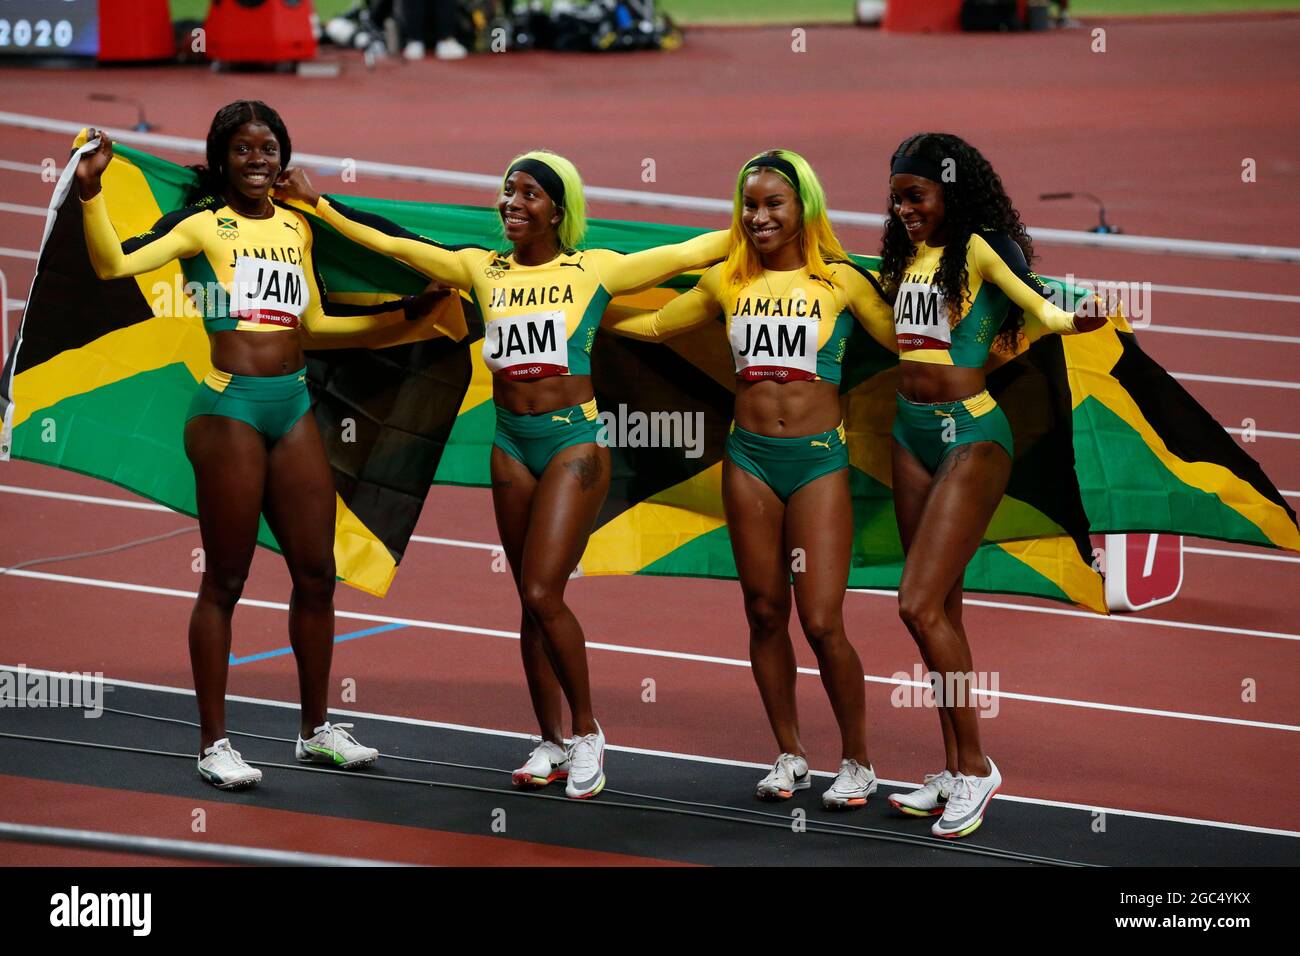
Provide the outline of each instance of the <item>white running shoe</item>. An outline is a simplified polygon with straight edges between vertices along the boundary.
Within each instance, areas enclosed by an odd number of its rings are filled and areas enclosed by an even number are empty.
[[[832,786],[823,793],[823,805],[829,809],[843,809],[864,806],[867,802],[868,797],[876,791],[878,784],[874,771],[870,766],[864,767],[854,759],[844,759]]]
[[[567,797],[578,799],[585,799],[596,796],[604,787],[606,782],[603,770],[603,758],[605,746],[605,736],[597,721],[597,733],[581,736],[575,736],[568,751],[569,765],[565,791]]]
[[[299,761],[327,763],[342,769],[350,769],[374,762],[379,757],[379,751],[375,748],[363,746],[348,732],[354,725],[350,723],[332,724],[328,721],[314,730],[314,735],[308,740],[298,737],[295,747],[295,756]]]
[[[527,761],[512,773],[512,783],[518,787],[543,787],[554,781],[565,779],[569,776],[570,758],[565,748],[551,741],[544,741],[539,738],[532,738],[539,743],[529,754]]]
[[[1002,783],[1002,776],[993,761],[989,758],[990,774],[984,777],[962,774],[955,775],[949,797],[942,816],[932,827],[932,834],[946,838],[964,837],[974,832],[981,825],[986,809]]]
[[[925,816],[942,814],[955,780],[954,776],[945,768],[941,773],[925,775],[922,787],[907,794],[895,793],[888,797],[889,803],[896,809],[911,816]]]
[[[220,738],[210,747],[204,749],[196,765],[201,777],[219,789],[230,790],[253,786],[262,779],[262,772],[246,763],[239,752],[233,749],[228,738]]]
[[[403,57],[408,61],[418,61],[424,59],[426,52],[425,46],[422,41],[413,40],[406,43],[402,51]]]
[[[756,790],[756,797],[765,800],[783,800],[791,798],[795,791],[808,789],[811,783],[808,765],[805,757],[782,752],[766,776],[759,781]]]
[[[464,58],[468,55],[468,50],[454,38],[447,38],[437,42],[435,49],[435,58],[442,60],[456,60]]]

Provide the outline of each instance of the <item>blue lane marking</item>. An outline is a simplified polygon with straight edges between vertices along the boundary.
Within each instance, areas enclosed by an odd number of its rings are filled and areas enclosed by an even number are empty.
[[[268,659],[293,653],[291,647],[286,647],[238,658],[231,652],[229,659],[229,665],[236,665]],[[403,624],[386,624],[343,635],[336,636],[333,640],[335,644],[354,639],[407,627]]]

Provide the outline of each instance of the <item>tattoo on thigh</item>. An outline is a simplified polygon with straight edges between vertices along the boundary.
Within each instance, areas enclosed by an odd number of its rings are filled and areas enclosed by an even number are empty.
[[[579,482],[582,490],[586,491],[595,485],[602,476],[602,463],[600,457],[594,452],[584,457],[565,462],[564,467],[572,473]]]
[[[971,457],[973,449],[972,444],[964,444],[956,447],[945,457],[934,477],[934,482],[937,483],[943,480],[954,470],[957,465]]]

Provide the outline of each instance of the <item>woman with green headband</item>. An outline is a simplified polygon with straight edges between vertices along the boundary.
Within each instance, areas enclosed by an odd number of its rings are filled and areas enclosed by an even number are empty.
[[[723,465],[723,499],[749,626],[752,669],[781,754],[756,789],[760,799],[787,799],[811,784],[808,764],[799,733],[795,699],[796,663],[789,632],[792,589],[801,625],[814,653],[842,735],[842,759],[837,776],[822,798],[828,808],[862,807],[878,785],[867,753],[863,667],[843,628],[842,607],[850,565],[853,519],[839,385],[842,356],[855,320],[893,351],[892,313],[872,275],[851,262],[830,228],[823,189],[806,160],[789,150],[771,150],[747,162],[738,176],[727,259],[706,271],[697,285],[658,311],[611,322],[610,331],[647,340],[659,340],[724,317],[737,377],[734,420]]]
[[[520,649],[542,740],[512,777],[517,786],[541,786],[563,778],[570,798],[594,797],[604,786],[603,757],[605,738],[592,709],[583,631],[564,599],[565,586],[582,555],[610,484],[609,451],[597,443],[599,424],[590,375],[590,352],[610,298],[652,287],[677,274],[715,263],[727,253],[727,232],[719,231],[677,244],[626,255],[603,249],[580,249],[586,226],[582,181],[572,162],[547,150],[516,156],[505,173],[497,206],[510,252],[477,247],[449,247],[315,193],[302,170],[295,170],[277,186],[280,197],[301,201],[347,238],[399,260],[427,276],[472,295],[484,319],[483,358],[492,375],[498,425],[491,459],[493,499],[502,543],[523,606]],[[571,709],[573,741],[567,751],[563,745],[562,696]]]

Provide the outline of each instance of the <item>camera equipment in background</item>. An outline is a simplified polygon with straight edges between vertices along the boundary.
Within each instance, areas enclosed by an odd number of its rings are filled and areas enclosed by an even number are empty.
[[[541,0],[459,0],[456,21],[456,39],[468,49],[479,53],[537,49],[573,52],[593,52],[676,49],[682,44],[683,33],[667,14],[657,10],[654,0],[553,0],[548,11]],[[342,15],[325,23],[323,39],[336,45],[360,49],[375,57],[398,52],[386,46],[383,22],[391,5],[383,0],[356,3]],[[442,38],[406,37],[424,42]]]

